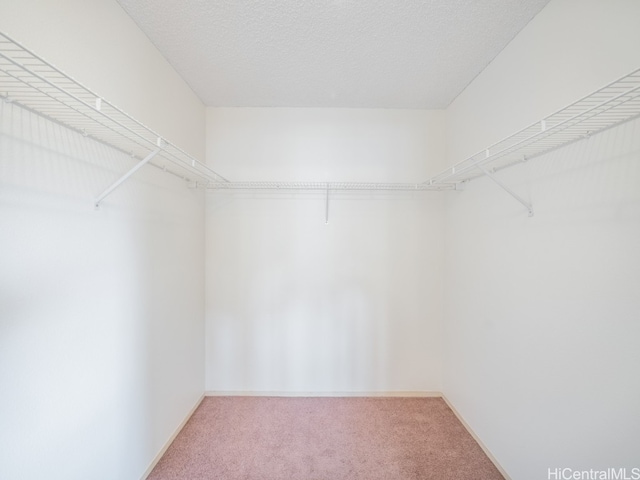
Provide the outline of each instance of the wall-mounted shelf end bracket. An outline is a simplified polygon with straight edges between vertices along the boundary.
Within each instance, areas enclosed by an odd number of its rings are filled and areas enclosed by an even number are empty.
[[[527,208],[529,217],[534,217],[533,205],[527,202],[503,183],[499,180],[488,170],[481,165],[476,165],[477,168],[482,171],[484,175],[485,175],[520,203]]]
[[[133,167],[101,193],[96,199],[94,205],[96,209],[99,209],[100,205],[103,200],[120,186],[131,176],[138,170],[154,158],[162,149],[164,142],[160,137],[157,142],[158,148],[154,150],[150,153]]]
[[[454,185],[454,190],[458,191],[462,191],[466,189],[466,186],[468,182],[468,180],[462,180],[464,181],[456,182]]]

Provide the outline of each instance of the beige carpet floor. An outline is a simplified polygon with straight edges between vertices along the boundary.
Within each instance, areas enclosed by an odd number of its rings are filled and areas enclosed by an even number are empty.
[[[149,480],[214,480],[328,480],[333,479],[366,480],[455,480],[484,480],[503,479],[499,472],[441,398],[320,398],[240,397],[206,397],[149,476]]]

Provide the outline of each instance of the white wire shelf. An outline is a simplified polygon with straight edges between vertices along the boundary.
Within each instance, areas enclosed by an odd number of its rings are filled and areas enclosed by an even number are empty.
[[[0,96],[4,101],[14,103],[26,109],[102,143],[106,144],[139,160],[145,158],[152,151],[159,149],[153,164],[190,181],[198,179],[209,181],[224,182],[228,181],[204,164],[198,161],[181,149],[89,89],[13,39],[0,32]],[[164,159],[177,168],[167,168],[162,161],[157,159]]]
[[[147,162],[191,181],[197,180],[211,189],[226,190],[296,190],[403,191],[441,190],[451,188],[446,185],[431,186],[420,183],[324,182],[231,182],[175,145],[165,140],[158,134],[89,89],[13,39],[0,32],[0,98],[17,105],[102,143],[106,144],[139,160],[139,164],[98,197],[96,205]],[[176,171],[162,164],[158,159],[165,159],[180,168]]]
[[[486,175],[486,171],[491,173],[525,161],[628,121],[640,115],[640,68],[560,110],[471,156],[459,162],[424,182],[429,185],[458,184]]]
[[[416,191],[439,190],[445,190],[453,188],[453,185],[430,185],[422,183],[377,183],[355,182],[277,182],[232,182],[224,183],[218,182],[209,184],[208,188],[216,190],[257,190],[282,191],[297,190],[312,191],[316,190],[347,191]]]
[[[137,165],[98,197],[96,205],[147,162],[187,180],[214,190],[303,191],[435,191],[461,188],[460,184],[481,176],[488,176],[529,209],[531,215],[532,207],[492,176],[494,172],[522,162],[640,116],[640,68],[585,97],[448,168],[424,182],[417,183],[255,181],[232,182],[194,158],[106,100],[93,92],[8,36],[0,32],[0,99],[16,104],[93,139],[126,153],[139,160]],[[163,159],[171,163],[173,168],[167,168]]]

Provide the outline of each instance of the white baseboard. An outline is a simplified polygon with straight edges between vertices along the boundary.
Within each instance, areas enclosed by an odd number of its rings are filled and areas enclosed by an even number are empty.
[[[203,393],[193,406],[182,421],[175,430],[152,461],[147,469],[142,476],[140,480],[145,480],[165,453],[169,447],[186,424],[203,400],[205,396]]]
[[[490,460],[506,480],[511,480],[511,478],[503,468],[485,444],[481,440],[466,421],[462,415],[461,415],[443,393],[441,396],[444,401],[465,428],[478,444]]]
[[[374,391],[322,392],[269,391],[206,391],[205,396],[215,397],[216,396],[240,396],[263,397],[269,396],[272,397],[442,397],[441,392],[429,391]]]

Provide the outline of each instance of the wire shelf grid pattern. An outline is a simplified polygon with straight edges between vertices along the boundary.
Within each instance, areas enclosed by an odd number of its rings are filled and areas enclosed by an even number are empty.
[[[454,189],[459,184],[484,175],[484,170],[492,172],[511,166],[640,116],[640,68],[587,96],[475,154],[421,183],[329,182],[285,182],[267,181],[231,182],[175,145],[161,138],[158,134],[99,96],[11,38],[0,32],[0,98],[18,105],[139,159],[145,158],[152,150],[159,149],[158,157],[168,160],[188,177],[157,164],[168,171],[189,180],[201,179],[208,188],[219,190],[312,190],[353,191],[417,191]]]
[[[310,191],[314,190],[349,191],[415,191],[438,190],[444,190],[454,188],[450,185],[429,185],[421,183],[395,183],[351,182],[270,182],[260,181],[262,182],[234,182],[224,183],[218,182],[209,184],[209,188],[217,190],[279,190],[283,191],[292,190],[301,190]]]
[[[7,102],[11,102],[91,138],[112,147],[137,159],[142,159],[151,151],[160,147],[158,156],[179,167],[179,173],[169,169],[168,170],[188,180],[197,178],[209,181],[226,182],[226,179],[173,144],[167,141],[155,132],[84,86],[14,40],[0,32],[0,96]],[[183,173],[196,178],[185,177]]]
[[[491,171],[497,171],[538,156],[640,116],[640,68],[583,98],[479,152],[447,169],[425,182],[432,185],[464,182],[484,175],[479,166]]]

